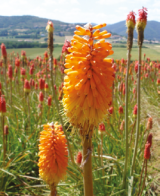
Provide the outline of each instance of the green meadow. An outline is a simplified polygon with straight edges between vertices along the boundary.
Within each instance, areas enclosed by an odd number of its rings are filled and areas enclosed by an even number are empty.
[[[27,57],[31,58],[32,59],[37,58],[35,57],[39,56],[43,57],[44,52],[48,50],[45,48],[21,48],[19,49],[7,49],[8,53],[14,52],[17,53],[21,54],[21,51],[24,50],[26,51]],[[149,45],[143,45],[147,48],[142,48],[142,56],[145,52],[146,56],[153,60],[160,60],[160,45],[157,45],[151,44]],[[118,59],[122,59],[122,58],[126,59],[127,57],[127,51],[125,45],[126,44],[119,44],[119,46],[118,47],[117,43],[115,47],[113,44],[113,48],[114,54],[109,57],[111,58]],[[132,48],[131,56],[131,60],[138,60],[138,48]],[[54,53],[53,53],[55,58],[58,58],[61,53],[62,47],[61,45],[54,48]],[[123,46],[124,47],[119,47],[121,46]]]

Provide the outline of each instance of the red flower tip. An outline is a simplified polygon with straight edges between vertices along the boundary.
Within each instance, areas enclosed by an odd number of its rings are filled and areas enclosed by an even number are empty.
[[[138,71],[138,61],[135,65],[134,69],[137,74]]]
[[[127,16],[126,22],[131,21],[132,21],[135,26],[136,21],[135,23],[135,14],[136,16],[135,12],[132,11],[130,12],[129,13]]]
[[[28,80],[26,79],[25,78],[24,85],[24,91],[26,92],[30,92],[30,85]]]
[[[113,114],[113,107],[110,107],[108,110],[110,114]]]
[[[45,80],[42,78],[40,78],[39,81],[39,89],[42,90],[44,89],[45,85]]]
[[[23,68],[21,68],[21,76],[24,77],[26,73],[25,69]]]
[[[79,151],[77,155],[76,162],[77,164],[81,164],[82,160],[82,153],[80,152]]]
[[[21,59],[17,58],[15,60],[15,66],[19,67],[20,65],[20,60]]]
[[[152,128],[152,123],[153,125],[152,117],[151,117],[149,118],[148,119],[147,126],[147,130],[153,129]]]
[[[13,72],[12,67],[10,64],[8,67],[8,76],[11,80],[13,76]]]
[[[149,143],[151,148],[152,145],[152,138],[153,136],[151,132],[148,136],[147,141],[148,145]]]
[[[119,108],[119,114],[123,114],[123,107],[121,105]]]
[[[1,45],[1,49],[2,57],[5,58],[7,57],[7,54],[5,44],[2,43]]]
[[[137,108],[138,110],[137,103],[134,107],[133,114],[134,115],[136,116],[137,114]]]
[[[139,9],[138,12],[138,17],[137,21],[143,21],[147,22],[147,8],[143,7],[141,8],[143,9]]]
[[[99,130],[101,131],[105,131],[105,127],[104,123],[101,123],[99,126]]]
[[[48,106],[51,106],[52,98],[50,95],[48,98]]]
[[[6,102],[4,97],[2,95],[0,98],[0,112],[5,113],[6,113]]]
[[[145,145],[144,156],[145,157],[143,158],[148,160],[150,157],[150,144],[148,143],[146,144]]]
[[[43,92],[40,92],[39,95],[39,101],[42,102],[43,102],[44,99]]]
[[[65,40],[65,42],[62,48],[62,53],[69,54],[70,52],[68,50],[69,47],[71,47],[71,45],[69,41],[67,40]]]

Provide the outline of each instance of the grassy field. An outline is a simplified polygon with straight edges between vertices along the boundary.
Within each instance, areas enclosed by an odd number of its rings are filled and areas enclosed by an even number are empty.
[[[7,49],[7,52],[10,53],[14,51],[16,53],[14,54],[19,53],[19,55],[21,55],[21,51],[23,50],[26,51],[27,58],[28,57],[31,59],[33,59],[37,57],[38,56],[44,57],[43,56],[44,52],[48,50],[45,48],[21,48],[19,49]],[[61,47],[57,47],[54,49],[54,53],[53,54],[55,58],[58,58],[61,53],[62,47],[60,46]]]
[[[13,36],[4,37],[6,36],[0,36],[0,42],[13,41],[22,41],[29,40],[27,41],[37,42],[44,43],[45,41],[43,40],[47,37],[42,37],[39,39],[24,38],[16,38]],[[63,36],[56,36],[55,34],[54,39],[54,43],[59,43],[63,44],[65,40],[65,37]]]
[[[20,49],[7,49],[8,53],[11,53],[13,50],[16,54],[18,52],[20,54],[22,50],[25,50],[28,57],[32,59],[36,57],[37,56],[43,56],[44,52],[48,49],[42,48],[24,48]],[[153,60],[160,60],[160,47],[157,46],[159,45],[145,45],[149,48],[142,48],[142,56],[145,52],[146,56]],[[127,57],[127,50],[126,48],[116,47],[113,44],[113,48],[114,54],[108,57],[116,59],[122,59],[122,58],[126,59]],[[138,59],[138,48],[132,48],[131,55],[132,55],[131,60],[133,59],[136,60]],[[60,46],[55,48],[54,49],[54,57],[57,58],[58,58],[61,53],[62,47]]]

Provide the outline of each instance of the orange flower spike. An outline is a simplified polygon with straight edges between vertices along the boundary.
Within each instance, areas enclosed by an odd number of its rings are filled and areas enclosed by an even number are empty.
[[[85,123],[89,122],[89,126],[97,126],[103,119],[108,110],[109,106],[112,96],[111,97],[112,92],[111,88],[114,79],[112,75],[114,71],[112,67],[112,59],[103,59],[107,56],[113,54],[112,47],[110,43],[105,42],[104,38],[98,41],[94,44],[95,37],[102,37],[107,35],[107,31],[100,32],[98,28],[106,27],[106,23],[92,28],[91,24],[88,24],[83,27],[77,27],[78,33],[80,35],[88,35],[85,33],[89,31],[88,36],[82,37],[75,35],[74,36],[71,43],[71,47],[68,49],[72,53],[66,57],[66,62],[65,67],[67,68],[65,72],[67,75],[64,79],[65,84],[64,91],[64,96],[63,100],[64,110],[70,122],[74,125],[79,127],[83,127]]]
[[[67,169],[68,161],[68,157],[67,142],[63,131],[60,126],[58,126],[54,127],[54,124],[47,124],[49,125],[44,125],[44,129],[40,134],[39,154],[39,159],[38,163],[39,169],[39,174],[40,176],[50,187],[55,186],[59,183],[59,181],[63,179],[66,173]]]

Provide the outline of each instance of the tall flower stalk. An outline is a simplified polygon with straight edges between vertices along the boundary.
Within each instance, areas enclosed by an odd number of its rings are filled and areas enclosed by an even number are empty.
[[[113,83],[114,77],[112,76],[114,71],[112,67],[112,59],[106,59],[107,56],[113,54],[111,43],[105,42],[105,38],[107,38],[112,35],[105,30],[100,32],[99,28],[105,27],[107,24],[103,24],[92,27],[92,24],[88,24],[83,27],[79,26],[75,26],[78,31],[73,32],[75,33],[71,42],[71,46],[68,50],[70,54],[66,55],[65,62],[65,67],[68,68],[64,71],[66,75],[64,78],[64,88],[63,86],[64,94],[63,101],[64,109],[65,113],[68,118],[69,122],[74,126],[79,127],[82,140],[83,150],[83,163],[82,163],[84,183],[84,196],[93,196],[92,168],[92,141],[93,129],[102,121],[108,110],[112,97],[112,90],[111,88]],[[95,44],[93,40],[99,40]]]
[[[138,70],[138,76],[137,93],[137,106],[138,108],[137,113],[137,117],[136,132],[135,145],[133,157],[132,161],[131,172],[131,176],[132,176],[134,171],[135,165],[135,163],[137,152],[139,137],[139,133],[140,117],[140,87],[141,71],[141,50],[144,37],[144,30],[146,26],[147,22],[147,9],[143,7],[142,9],[138,10],[139,17],[138,18],[136,22],[136,26],[138,35],[138,39],[139,53]]]
[[[123,188],[127,187],[126,186],[126,178],[128,162],[128,152],[129,148],[128,143],[128,76],[129,72],[130,58],[130,54],[133,42],[133,33],[135,25],[135,14],[132,10],[127,16],[126,23],[128,36],[127,43],[127,66],[125,82],[125,153],[126,151],[125,157],[125,161],[123,177]]]
[[[51,83],[52,91],[56,106],[59,116],[61,124],[62,124],[63,129],[66,136],[67,142],[69,153],[69,155],[71,159],[72,163],[74,163],[74,161],[70,146],[66,131],[65,132],[65,128],[63,120],[61,115],[60,112],[58,101],[56,95],[56,93],[54,87],[53,72],[53,33],[54,29],[53,24],[51,21],[48,21],[48,23],[46,29],[48,33],[48,41],[49,57],[50,64],[51,76]]]

